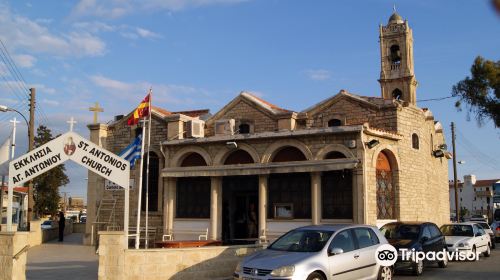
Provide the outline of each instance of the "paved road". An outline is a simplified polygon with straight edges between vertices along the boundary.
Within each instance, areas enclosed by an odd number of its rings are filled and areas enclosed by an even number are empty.
[[[427,266],[424,270],[422,277],[417,277],[409,275],[396,275],[395,279],[400,280],[409,280],[413,279],[424,280],[440,280],[444,279],[463,280],[496,280],[500,279],[500,243],[497,243],[497,248],[494,250],[489,258],[481,257],[479,261],[475,262],[450,262],[447,268],[442,269],[435,265]]]
[[[98,256],[96,255],[93,247],[82,245],[82,234],[72,234],[65,237],[64,242],[52,241],[32,248],[28,251],[28,255],[26,271],[26,276],[28,280],[60,280],[64,280],[68,279],[75,280],[80,280],[97,279],[98,263]]]

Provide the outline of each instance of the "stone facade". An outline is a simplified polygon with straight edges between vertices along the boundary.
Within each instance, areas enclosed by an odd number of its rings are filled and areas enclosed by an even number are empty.
[[[389,24],[381,29],[381,97],[362,96],[342,90],[336,95],[299,112],[283,109],[247,92],[243,92],[211,117],[205,120],[206,111],[169,112],[158,108],[153,108],[151,149],[160,159],[157,201],[158,209],[149,213],[149,225],[158,229],[156,240],[166,233],[173,234],[175,239],[193,239],[208,229],[210,239],[226,239],[224,223],[228,224],[227,204],[235,197],[227,197],[228,180],[238,176],[253,180],[245,198],[248,205],[256,203],[258,212],[258,237],[269,239],[297,226],[324,223],[362,223],[380,225],[391,220],[416,221],[430,221],[441,224],[449,221],[448,170],[443,129],[429,110],[416,106],[416,82],[413,71],[412,36],[407,21],[394,20],[392,16]],[[290,220],[272,217],[274,204],[269,190],[277,184],[271,179],[275,174],[308,175],[307,190],[296,195],[310,197],[310,205],[303,217]],[[90,125],[91,140],[111,151],[118,153],[136,138],[137,128],[126,126],[126,117],[105,125]],[[346,196],[345,192],[334,192],[323,198],[326,175],[336,173],[335,181],[347,174],[351,176],[348,186],[350,199],[347,204],[353,214],[340,218],[325,217],[325,201],[336,196]],[[201,180],[208,191],[202,195],[209,201],[207,212],[195,217],[179,217],[177,212],[180,189],[186,180],[194,184]],[[88,221],[94,220],[98,203],[103,198],[116,198],[118,202],[115,220],[118,227],[122,225],[123,193],[119,191],[104,191],[103,180],[89,172]],[[138,196],[139,162],[131,173],[134,183],[130,196],[130,225],[135,225]],[[189,134],[191,121],[197,121],[205,119],[204,137],[193,137]],[[389,208],[394,209],[388,216],[382,217],[380,203],[386,199]],[[380,169],[379,164],[385,157],[389,171]],[[401,91],[401,96],[386,94],[396,88]],[[391,180],[383,181],[380,177],[388,174]],[[389,184],[388,191],[383,193],[384,184]],[[390,48],[397,43],[399,51]],[[86,236],[90,235],[89,225]],[[233,124],[233,129],[226,129]]]

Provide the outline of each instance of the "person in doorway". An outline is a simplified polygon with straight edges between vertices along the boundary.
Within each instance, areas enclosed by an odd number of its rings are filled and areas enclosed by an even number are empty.
[[[59,242],[62,242],[64,237],[65,219],[64,214],[61,210],[59,213],[59,222],[58,220],[59,226]]]
[[[257,237],[257,216],[255,208],[255,204],[251,203],[249,206],[248,219],[247,225],[248,235],[249,238],[253,238]]]

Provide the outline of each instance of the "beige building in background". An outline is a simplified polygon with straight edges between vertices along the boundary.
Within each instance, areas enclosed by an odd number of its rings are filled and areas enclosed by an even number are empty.
[[[208,230],[208,238],[222,240],[228,243],[236,243],[261,237],[271,238],[298,226],[325,223],[363,223],[380,225],[393,220],[431,221],[441,224],[449,221],[448,164],[442,125],[437,122],[429,109],[417,107],[416,82],[414,71],[412,31],[407,22],[394,12],[386,26],[380,26],[381,73],[380,77],[381,97],[363,96],[343,90],[333,96],[299,112],[285,109],[265,101],[249,92],[242,92],[215,114],[209,115],[207,110],[171,112],[154,106],[151,139],[149,193],[149,225],[158,229],[157,239],[164,233],[172,233],[175,239],[190,239]],[[139,127],[127,126],[127,117],[119,116],[112,123],[89,125],[92,141],[118,154],[143,130]],[[103,179],[89,172],[88,179],[87,239],[91,237],[91,228],[100,202],[104,199],[116,200],[114,223],[119,227],[123,224],[123,191],[106,191]],[[138,191],[139,163],[130,172],[134,182],[130,196],[130,224],[135,226]]]

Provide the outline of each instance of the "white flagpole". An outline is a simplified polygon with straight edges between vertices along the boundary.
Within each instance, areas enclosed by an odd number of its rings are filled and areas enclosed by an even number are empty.
[[[144,119],[140,121],[143,125],[142,133],[141,148],[141,159],[139,171],[139,177],[138,196],[137,217],[136,237],[135,246],[136,249],[139,249],[140,239],[140,223],[141,211],[142,189],[142,183],[143,177],[142,179],[143,167],[144,143],[144,138],[146,126],[146,121],[147,121],[144,117]]]
[[[146,202],[145,231],[145,247],[147,250],[148,246],[148,224],[149,204],[149,171],[150,153],[149,155],[150,149],[151,128],[152,118],[152,109],[151,105],[152,101],[152,88],[150,88],[149,93],[149,113],[148,134],[147,154],[146,179]]]
[[[8,233],[13,231],[12,226],[13,203],[13,192],[14,186],[10,184],[8,186],[8,195],[7,216],[7,229]],[[12,140],[11,144],[12,146],[11,155],[11,159],[15,158],[14,157],[15,143],[16,128],[16,124],[19,123],[16,119],[15,117],[14,119],[10,121],[13,125],[12,136]]]

